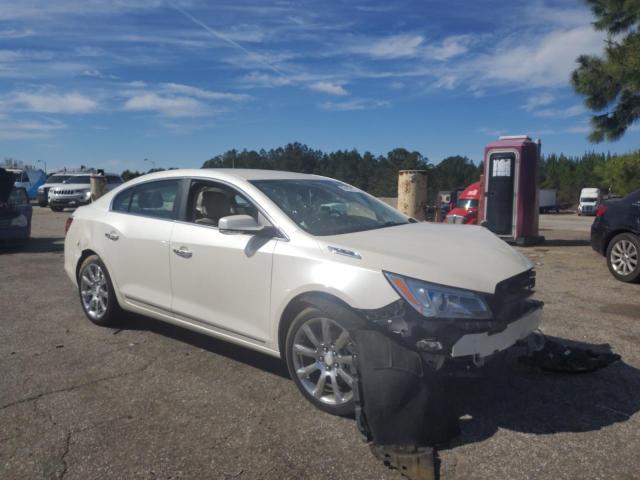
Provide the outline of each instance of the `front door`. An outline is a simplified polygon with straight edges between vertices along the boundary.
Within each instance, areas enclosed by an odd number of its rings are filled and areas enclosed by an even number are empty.
[[[269,318],[273,253],[277,240],[270,238],[262,238],[255,235],[222,233],[217,227],[219,219],[226,216],[240,214],[252,215],[260,223],[268,222],[240,192],[224,184],[201,180],[193,180],[189,189],[186,208],[186,221],[175,223],[171,240],[171,272],[173,296],[172,309],[175,315],[213,328],[224,334],[261,344],[266,344],[270,336],[270,325]]]
[[[512,234],[513,220],[514,194],[515,162],[516,158],[515,153],[508,152],[506,153],[492,153],[489,157],[488,185],[486,203],[486,219],[490,230],[499,235],[508,235]]]

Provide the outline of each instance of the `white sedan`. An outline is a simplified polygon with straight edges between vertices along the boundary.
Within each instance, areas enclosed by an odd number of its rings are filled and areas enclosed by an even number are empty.
[[[319,176],[262,170],[203,169],[170,171],[146,175],[122,185],[88,206],[79,208],[68,221],[65,245],[65,270],[77,288],[85,315],[97,325],[112,325],[125,309],[210,335],[284,359],[300,392],[317,407],[336,415],[353,413],[355,362],[359,346],[354,343],[357,329],[375,329],[412,352],[417,352],[432,369],[451,363],[482,364],[486,358],[528,336],[540,323],[541,304],[530,299],[534,280],[531,262],[483,227],[419,223],[356,188],[339,181]]]

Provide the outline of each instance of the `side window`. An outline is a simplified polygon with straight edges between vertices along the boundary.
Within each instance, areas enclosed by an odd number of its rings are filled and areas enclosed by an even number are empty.
[[[157,218],[170,219],[174,218],[174,213],[176,205],[176,199],[180,183],[180,179],[150,182],[134,187],[129,208],[129,213],[134,213],[140,215]]]
[[[130,188],[125,190],[117,195],[114,199],[112,205],[112,211],[124,212],[128,212],[130,207],[131,199],[135,188]]]
[[[227,216],[240,214],[249,215],[256,219],[259,223],[265,221],[259,214],[257,209],[251,202],[238,192],[227,186],[213,182],[203,181],[193,181],[189,191],[187,209],[187,221],[193,223],[217,227],[219,219]]]

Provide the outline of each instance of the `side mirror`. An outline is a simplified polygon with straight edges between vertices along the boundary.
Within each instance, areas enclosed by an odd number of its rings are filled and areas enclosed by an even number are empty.
[[[260,225],[258,223],[254,218],[248,215],[240,214],[242,215],[233,215],[220,218],[218,222],[218,227],[221,233],[243,233],[256,234],[270,232],[274,234],[276,231],[273,227]]]

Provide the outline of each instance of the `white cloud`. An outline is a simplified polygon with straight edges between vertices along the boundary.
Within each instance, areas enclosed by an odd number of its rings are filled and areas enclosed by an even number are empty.
[[[162,84],[162,89],[166,91],[209,100],[225,100],[239,102],[247,101],[252,99],[251,95],[225,92],[211,91],[183,84],[169,83]]]
[[[554,87],[568,84],[571,71],[576,67],[576,58],[582,54],[596,54],[602,52],[604,36],[602,32],[596,32],[590,24],[565,30],[559,28],[545,35],[518,36],[514,35],[503,40],[493,53],[483,55],[467,66],[469,75],[476,78],[481,77],[483,81],[495,84],[516,84],[531,87]]]
[[[354,111],[359,110],[372,109],[390,105],[387,101],[383,101],[371,99],[354,99],[342,102],[325,102],[319,105],[321,109],[332,111]]]
[[[425,53],[427,57],[442,61],[448,60],[452,58],[467,52],[469,48],[469,44],[473,41],[471,35],[462,35],[460,36],[453,36],[445,38],[440,45],[433,45],[425,47]]]
[[[10,119],[4,116],[0,118],[0,140],[18,140],[46,138],[50,137],[53,131],[66,128],[65,124],[57,120],[46,118],[35,120],[26,120]]]
[[[159,115],[169,117],[181,117],[202,116],[212,113],[207,105],[193,98],[184,96],[166,96],[153,92],[141,92],[130,97],[125,103],[123,108],[127,111],[146,111],[158,113]]]
[[[586,108],[582,105],[578,104],[570,107],[559,109],[545,109],[534,112],[534,115],[540,117],[560,118],[564,119],[582,115],[586,112]]]
[[[363,54],[382,59],[390,59],[407,57],[411,57],[417,55],[424,40],[423,36],[417,35],[400,34],[380,39],[369,44],[352,47],[351,52],[356,53]]]
[[[333,82],[325,81],[320,81],[310,84],[309,86],[310,89],[316,91],[332,95],[340,96],[349,95],[342,85]]]
[[[81,74],[81,76],[104,79],[117,79],[120,78],[112,74],[108,74],[96,69],[85,69]]]
[[[8,29],[4,30],[0,30],[0,38],[5,39],[15,39],[22,38],[30,36],[34,34],[33,30],[29,29]]]
[[[99,108],[98,102],[92,98],[78,92],[60,93],[55,92],[44,89],[40,91],[15,91],[5,95],[2,102],[17,109],[23,109],[36,112],[51,113],[74,114],[89,113],[95,111]]]
[[[541,106],[545,106],[550,104],[556,99],[553,95],[549,93],[543,93],[535,95],[529,97],[523,108],[528,111],[531,111]]]

